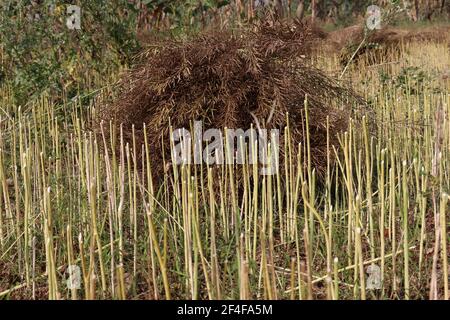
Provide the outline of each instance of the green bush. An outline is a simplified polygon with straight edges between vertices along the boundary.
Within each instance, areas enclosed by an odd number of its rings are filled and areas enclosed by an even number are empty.
[[[1,5],[0,42],[3,59],[0,74],[0,84],[6,83],[12,86],[16,102],[22,105],[47,91],[54,97],[60,98],[64,96],[70,98],[88,89],[87,72],[92,77],[104,75],[119,66],[128,63],[138,47],[135,36],[136,24],[136,8],[126,0],[78,1],[81,8],[81,30],[67,28],[66,22],[69,17],[67,10],[70,4],[78,4],[74,1],[60,1],[52,0],[34,1],[4,0]]]

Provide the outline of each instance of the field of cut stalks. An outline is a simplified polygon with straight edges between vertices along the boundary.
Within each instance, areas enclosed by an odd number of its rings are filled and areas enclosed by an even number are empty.
[[[259,175],[258,164],[210,166],[203,164],[202,175],[190,165],[170,165],[171,159],[162,160],[166,173],[162,182],[155,184],[149,141],[141,136],[126,140],[112,128],[93,133],[91,125],[99,105],[112,89],[105,86],[104,80],[91,80],[104,90],[88,108],[75,99],[55,105],[51,97],[44,96],[34,103],[23,107],[14,104],[8,86],[0,89],[0,299],[385,299],[449,299],[448,237],[450,170],[450,53],[447,45],[430,42],[405,44],[391,58],[388,53],[378,64],[366,64],[363,59],[352,65],[342,77],[369,102],[370,112],[339,135],[339,146],[328,144],[324,173],[319,176],[313,167],[310,136],[308,102],[304,103],[306,142],[294,148],[289,138],[290,128],[286,127],[280,146],[283,162],[277,175]],[[339,75],[339,56],[329,54],[316,56],[314,63],[330,73]],[[77,288],[72,281],[77,272],[80,276]],[[138,134],[147,135],[145,126]]]

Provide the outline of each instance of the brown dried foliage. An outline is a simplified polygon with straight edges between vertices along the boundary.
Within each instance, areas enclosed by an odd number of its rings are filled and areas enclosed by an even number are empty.
[[[193,120],[202,120],[204,129],[213,128],[247,129],[258,120],[260,128],[277,128],[281,130],[280,143],[284,141],[283,130],[287,123],[288,112],[293,146],[305,142],[305,126],[304,99],[308,96],[308,106],[312,162],[319,174],[326,167],[327,137],[326,125],[328,117],[332,145],[337,145],[337,133],[347,128],[351,105],[362,101],[358,96],[306,62],[306,55],[311,52],[315,37],[314,30],[300,22],[279,22],[264,23],[239,32],[226,31],[208,32],[188,41],[168,40],[153,43],[140,57],[140,62],[122,77],[118,84],[119,92],[118,97],[99,111],[98,121],[112,121],[115,127],[123,126],[124,139],[131,144],[133,124],[138,147],[143,143],[143,128],[145,123],[151,153],[153,174],[160,178],[164,171],[162,158],[170,159],[169,124],[174,128],[189,128]]]

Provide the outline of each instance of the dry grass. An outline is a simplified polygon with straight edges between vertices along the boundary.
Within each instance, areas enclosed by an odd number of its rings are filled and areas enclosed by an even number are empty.
[[[169,141],[170,124],[173,128],[190,128],[191,121],[202,119],[205,129],[216,128],[247,129],[251,126],[270,129],[283,129],[287,124],[287,112],[292,126],[291,135],[295,145],[305,142],[305,111],[304,102],[307,96],[313,163],[319,174],[325,171],[327,134],[326,125],[328,120],[332,144],[337,145],[336,134],[346,129],[352,105],[363,102],[354,92],[341,86],[322,72],[308,64],[308,56],[317,39],[324,36],[320,29],[300,23],[275,22],[257,25],[238,33],[229,31],[209,32],[188,41],[171,40],[161,41],[149,45],[149,49],[141,55],[139,64],[122,77],[118,85],[120,92],[116,100],[99,111],[99,122],[112,120],[117,128],[122,124],[125,141],[131,144],[132,125],[137,137],[142,137],[145,123],[148,140],[154,159],[153,172],[157,175],[162,172],[163,157],[170,159],[169,142],[162,146],[162,140]],[[140,146],[143,141],[137,141],[135,145]],[[160,153],[162,147],[166,152]]]
[[[216,179],[210,167],[207,176],[196,175],[193,166],[172,166],[173,179],[165,182],[157,191],[152,183],[150,165],[156,161],[158,153],[144,152],[142,161],[147,170],[140,172],[136,158],[140,150],[119,140],[102,148],[104,141],[88,129],[100,101],[87,108],[78,101],[57,106],[48,95],[30,105],[30,109],[22,109],[12,101],[10,87],[0,87],[0,299],[324,299],[449,299],[448,281],[450,158],[450,82],[447,75],[450,67],[450,50],[441,43],[415,43],[405,44],[398,64],[367,66],[364,60],[345,74],[355,89],[370,100],[376,128],[370,132],[364,119],[360,128],[350,124],[340,138],[341,153],[327,147],[327,167],[324,185],[318,185],[315,171],[299,162],[317,152],[313,143],[308,143],[297,153],[284,145],[285,154],[290,154],[288,165],[276,175],[259,175],[257,165],[242,165],[246,176],[241,185],[237,180],[237,166],[222,166]],[[67,288],[67,265],[80,267],[81,282],[79,290]],[[372,290],[366,287],[373,264],[380,268],[381,288]],[[316,57],[320,68],[334,70],[339,68],[337,56]],[[180,81],[167,87],[168,93],[183,97],[174,87],[179,84],[197,83],[183,74]],[[199,62],[188,50],[190,42],[174,44],[190,54],[187,61]],[[154,76],[147,78],[148,90],[154,90]],[[110,155],[118,144],[119,161]],[[105,86],[104,79],[97,79],[96,88]],[[121,117],[139,119],[131,111]],[[158,113],[157,104],[149,104],[149,110]],[[314,138],[313,126],[306,126],[306,131]],[[417,81],[417,74],[424,72],[423,82]],[[141,141],[142,134],[135,132],[135,141]],[[198,77],[205,76],[192,67]],[[219,190],[212,188],[218,180]]]
[[[372,32],[365,38],[365,31],[362,23],[329,33],[324,44],[325,49],[329,52],[340,52],[341,65],[346,65],[354,54],[357,49],[364,40],[364,44],[358,50],[354,58],[356,61],[364,57],[369,64],[374,64],[382,62],[386,56],[398,58],[401,53],[401,46],[406,43],[413,42],[423,42],[450,43],[450,26],[435,26],[426,28],[410,30],[388,26],[380,30],[376,30]]]

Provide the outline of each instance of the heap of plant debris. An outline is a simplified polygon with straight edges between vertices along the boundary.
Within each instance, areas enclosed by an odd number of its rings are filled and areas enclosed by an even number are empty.
[[[417,30],[408,30],[389,26],[378,30],[371,31],[365,30],[362,25],[357,25],[332,32],[328,34],[329,44],[340,52],[340,63],[345,66],[352,59],[358,61],[363,58],[370,64],[375,64],[383,62],[388,57],[394,59],[398,59],[402,50],[402,44],[410,42],[430,41],[439,42],[450,43],[449,31],[449,27],[445,26],[433,27]]]
[[[98,114],[98,121],[112,121],[116,127],[123,126],[123,137],[131,146],[133,124],[137,146],[141,146],[144,140],[143,132],[145,123],[148,142],[151,148],[152,168],[155,176],[161,176],[164,171],[163,159],[170,160],[170,128],[190,128],[193,121],[203,121],[203,129],[213,128],[222,129],[226,128],[241,129],[255,128],[280,129],[281,150],[284,143],[283,130],[289,121],[293,147],[306,140],[305,102],[307,98],[312,163],[319,174],[326,168],[327,138],[327,120],[329,125],[330,143],[337,146],[337,134],[347,128],[349,116],[352,106],[362,103],[361,99],[349,89],[342,86],[319,70],[310,65],[307,58],[314,45],[316,37],[313,28],[296,21],[292,23],[278,21],[263,23],[241,31],[210,31],[188,40],[171,39],[152,43],[146,51],[140,55],[138,63],[118,81],[118,95],[111,103],[103,106]]]

